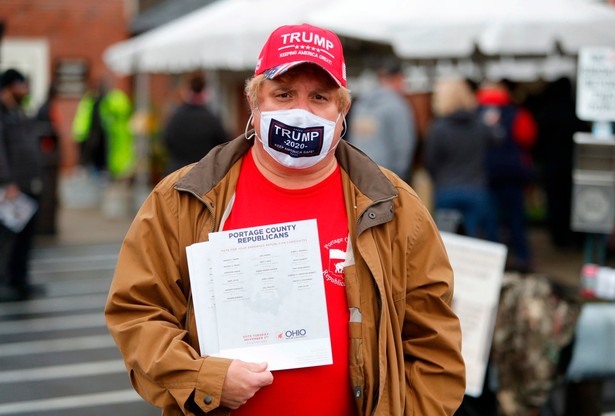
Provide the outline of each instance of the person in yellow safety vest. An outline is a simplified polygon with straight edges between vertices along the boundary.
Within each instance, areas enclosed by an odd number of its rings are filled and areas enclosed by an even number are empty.
[[[129,98],[124,92],[115,88],[109,89],[103,81],[97,92],[87,92],[79,102],[72,127],[74,140],[81,144],[81,164],[88,167],[93,166],[98,172],[108,172],[113,180],[131,175],[135,166],[136,158],[133,136],[129,123],[132,112],[132,106]]]

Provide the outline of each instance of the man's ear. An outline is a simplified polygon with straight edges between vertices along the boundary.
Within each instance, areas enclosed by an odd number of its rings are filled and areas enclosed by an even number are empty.
[[[348,116],[346,115],[348,114],[351,107],[351,102],[349,101],[346,107],[343,112],[344,116]]]
[[[251,98],[249,93],[246,93],[245,97],[251,112],[253,112],[255,111],[255,107],[252,99]]]

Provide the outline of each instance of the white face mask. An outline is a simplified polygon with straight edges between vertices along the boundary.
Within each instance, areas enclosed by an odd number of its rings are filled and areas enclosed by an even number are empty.
[[[328,153],[335,148],[332,145],[335,128],[341,114],[334,122],[315,115],[308,111],[301,109],[284,110],[260,112],[260,134],[259,138],[266,152],[280,164],[287,167],[297,169],[303,169],[311,167],[323,160]]]

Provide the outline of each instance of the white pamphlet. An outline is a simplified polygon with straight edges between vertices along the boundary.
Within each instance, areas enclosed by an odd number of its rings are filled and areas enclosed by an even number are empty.
[[[11,199],[5,198],[5,189],[0,187],[0,222],[4,224],[9,229],[16,233],[20,232],[27,224],[35,213],[38,208],[38,205],[36,201],[27,195],[21,192],[19,194],[15,199]]]
[[[332,357],[324,285],[316,219],[211,233],[209,243],[193,245],[188,250],[188,258],[192,283],[200,275],[197,284],[193,284],[193,294],[201,351],[216,356],[239,359],[251,362],[267,362],[270,370],[287,369],[332,364]],[[204,276],[208,267],[205,257],[209,257],[211,274],[209,278]],[[218,351],[214,352],[217,341]]]
[[[215,302],[213,287],[213,279],[211,271],[211,261],[208,241],[191,245],[186,248],[188,261],[192,295],[195,312],[195,317],[200,348],[200,352],[203,356],[216,354],[219,352],[218,341],[218,333]]]

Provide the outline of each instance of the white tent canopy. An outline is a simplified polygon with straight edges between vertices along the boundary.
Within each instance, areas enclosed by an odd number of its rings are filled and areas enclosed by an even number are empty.
[[[219,0],[174,21],[111,47],[104,54],[105,62],[116,72],[125,74],[139,72],[179,72],[199,68],[245,70],[253,68],[258,54],[269,33],[280,25],[306,22],[328,28],[345,37],[390,44],[400,58],[412,59],[470,57],[477,46],[482,53],[489,55],[539,55],[546,56],[556,54],[558,46],[566,54],[575,55],[582,46],[615,46],[615,7],[582,0],[508,0],[504,2],[489,0],[288,0]]]
[[[116,72],[124,74],[139,72],[179,72],[201,68],[222,68],[236,70],[253,69],[262,46],[271,32],[280,25],[302,23],[307,10],[311,10],[321,7],[331,0],[219,0],[180,18],[126,41],[113,45],[105,51],[104,58],[108,66]]]
[[[336,0],[327,7],[311,14],[309,18],[310,22],[327,27],[340,35],[365,38],[390,43],[400,58],[417,59],[470,56],[476,47],[485,55],[548,55],[557,53],[557,43],[564,53],[574,56],[582,46],[615,46],[615,7],[581,0],[510,0],[504,1],[482,0],[377,0]]]

